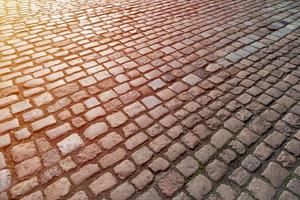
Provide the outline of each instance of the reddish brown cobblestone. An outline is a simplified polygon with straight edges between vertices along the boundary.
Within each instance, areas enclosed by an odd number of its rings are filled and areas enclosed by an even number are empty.
[[[103,1],[89,0],[49,1],[31,0],[16,1],[2,0],[0,11],[0,199],[43,200],[65,199],[70,200],[106,199],[117,200],[135,199],[140,200],[236,199],[240,200],[299,199],[300,171],[299,167],[300,145],[300,38],[300,2],[291,0],[250,1],[230,0],[211,1],[207,0],[144,0],[117,0]]]

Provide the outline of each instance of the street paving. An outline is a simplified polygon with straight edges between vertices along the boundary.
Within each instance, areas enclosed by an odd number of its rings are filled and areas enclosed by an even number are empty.
[[[300,10],[300,1],[290,0],[163,0],[24,0],[20,1],[2,0],[0,4],[0,200],[14,199],[29,200],[86,200],[90,199],[105,200],[162,200],[166,199],[179,200],[295,200],[300,199]]]

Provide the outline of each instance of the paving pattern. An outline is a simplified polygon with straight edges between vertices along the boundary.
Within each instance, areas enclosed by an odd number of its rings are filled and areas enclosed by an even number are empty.
[[[0,199],[45,200],[67,199],[72,200],[102,199],[123,200],[127,199],[148,200],[177,200],[202,199],[219,200],[269,200],[273,199],[296,200],[300,198],[300,82],[300,1],[288,0],[163,0],[24,0],[20,1],[2,0],[0,4]]]

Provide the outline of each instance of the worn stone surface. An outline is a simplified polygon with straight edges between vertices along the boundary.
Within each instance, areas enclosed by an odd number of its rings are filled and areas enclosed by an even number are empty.
[[[192,196],[197,199],[203,199],[206,194],[210,192],[212,188],[212,184],[210,180],[204,176],[202,175],[198,175],[187,184],[187,190],[191,195]]]
[[[119,186],[111,192],[110,196],[112,200],[124,200],[128,199],[134,194],[135,190],[133,186],[127,182]]]
[[[168,174],[162,179],[158,182],[158,186],[161,190],[166,196],[172,196],[174,192],[176,192],[184,183],[184,179],[180,174],[175,172],[172,172]]]
[[[248,187],[249,190],[253,192],[255,197],[260,200],[271,200],[275,195],[275,189],[271,186],[265,182],[260,179],[254,178],[250,183]]]
[[[62,178],[53,183],[46,188],[45,189],[44,191],[46,196],[46,199],[52,199],[54,200],[59,199],[63,197],[68,194],[70,190],[71,184],[68,179],[64,177],[65,178]]]
[[[59,148],[59,149],[63,155],[70,153],[78,148],[83,145],[83,141],[79,135],[77,134],[72,134],[63,140],[58,143],[57,144]]]
[[[93,182],[89,185],[89,187],[95,196],[105,191],[114,186],[117,182],[117,180],[113,177],[111,173],[106,173],[104,174],[98,178]]]
[[[7,169],[2,169],[4,170],[0,170],[0,179],[1,177],[0,191],[2,192],[9,188],[11,186],[12,182],[12,176],[9,170]]]
[[[242,200],[261,199],[299,199],[300,113],[300,83],[299,24],[300,2],[289,0],[200,1],[152,0],[141,1],[125,0],[111,1],[81,0],[63,1],[55,0],[41,1],[37,0],[16,1],[2,0],[0,13],[0,198],[29,200],[58,199],[82,200],[93,199],[121,200],[130,199],[146,200],[175,199],[234,199]]]

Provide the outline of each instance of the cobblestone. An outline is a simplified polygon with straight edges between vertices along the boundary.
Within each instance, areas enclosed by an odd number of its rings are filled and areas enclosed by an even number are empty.
[[[125,145],[127,149],[131,150],[135,148],[140,145],[146,141],[148,137],[145,133],[141,132],[139,133],[138,133],[132,137],[128,139],[125,143]]]
[[[60,198],[68,194],[70,190],[71,184],[67,178],[61,178],[52,184],[47,187],[44,191],[46,196],[46,199],[51,199],[55,200]]]
[[[72,182],[73,182],[77,185],[81,183],[85,180],[92,176],[94,174],[99,171],[99,167],[95,164],[89,164],[85,166],[80,169],[79,171],[72,174],[71,177]]]
[[[207,165],[206,170],[207,173],[209,177],[216,181],[218,180],[225,174],[226,170],[227,167],[225,163],[222,163],[222,162],[218,160],[214,160],[213,162]]]
[[[129,160],[125,160],[120,163],[120,164],[115,167],[114,168],[115,173],[116,173],[119,178],[124,179],[131,175],[132,173],[136,171],[135,165],[131,162]]]
[[[146,169],[147,170],[144,170],[140,173],[133,179],[132,178],[132,183],[140,190],[144,188],[153,181],[154,176],[153,175],[150,171]]]
[[[92,191],[94,195],[97,195],[105,191],[114,186],[117,182],[117,180],[113,177],[111,173],[107,172],[98,178],[93,182],[89,185],[89,187]]]
[[[72,130],[72,128],[70,124],[69,123],[65,123],[53,129],[51,129],[45,132],[45,133],[50,139],[54,139],[63,135]]]
[[[297,195],[299,196],[300,193],[298,189],[300,185],[300,179],[298,178],[294,178],[288,183],[287,188]]]
[[[31,175],[38,171],[42,168],[42,165],[40,159],[38,157],[34,157],[20,163],[16,165],[16,172],[19,179],[21,179],[29,175]]]
[[[195,152],[195,157],[203,164],[207,163],[210,158],[215,154],[217,150],[212,145],[208,144],[204,146],[199,150],[200,151]]]
[[[102,122],[97,122],[99,123],[95,123],[91,125],[87,128],[85,130],[83,133],[83,135],[87,138],[91,140],[103,134],[108,131],[108,125],[107,127],[106,123]]]
[[[143,147],[133,153],[132,156],[132,157],[136,164],[140,165],[145,163],[152,158],[153,154],[153,152],[147,147]]]
[[[70,153],[78,148],[83,145],[83,141],[79,135],[77,134],[72,134],[63,140],[58,143],[57,144],[62,154],[65,155],[69,153]]]
[[[189,182],[187,186],[187,190],[194,198],[199,199],[203,199],[205,195],[209,193],[210,192],[212,188],[212,184],[210,180],[201,174],[197,176]]]
[[[4,170],[0,170],[0,179],[1,177],[0,191],[2,192],[9,188],[11,186],[12,182],[12,177],[10,171],[7,169],[2,169]]]
[[[144,193],[135,199],[140,200],[162,200],[163,198],[162,199],[154,188],[151,188]]]
[[[13,198],[15,198],[26,193],[27,192],[33,189],[37,186],[38,186],[38,181],[37,177],[33,177],[20,183],[12,187],[10,191],[11,193]]]
[[[298,199],[300,142],[299,121],[300,117],[299,28],[300,1],[271,0],[267,1],[191,1],[159,0],[143,1],[81,1],[77,0],[67,1],[50,0],[45,4],[38,0],[12,2],[3,0],[0,30],[0,171],[0,199],[42,200],[47,199],[108,199],[116,200],[135,199],[140,200],[183,199],[236,199],[240,200],[263,199]]]
[[[13,160],[16,162],[19,162],[24,160],[28,158],[30,158],[37,154],[37,151],[35,146],[33,142],[28,142],[30,143],[25,143],[14,146],[12,149],[11,148]]]
[[[0,133],[3,133],[17,128],[21,126],[20,125],[18,119],[14,119],[9,121],[8,121],[0,124]]]
[[[219,154],[220,158],[222,158],[226,163],[230,163],[236,159],[237,157],[237,155],[233,150],[229,149],[225,149],[224,151]]]
[[[190,176],[195,172],[198,170],[199,166],[198,162],[193,158],[192,157],[188,157],[186,158],[176,165],[176,167],[185,177],[189,177]]]
[[[164,170],[168,169],[169,166],[169,162],[166,160],[162,158],[158,158],[154,160],[149,166],[149,167],[152,171],[156,173],[157,172],[162,171],[166,171]]]
[[[178,158],[178,157],[186,152],[186,148],[183,145],[179,143],[176,143],[171,146],[169,148],[165,154],[169,159],[169,160],[173,161]]]
[[[211,137],[211,142],[214,146],[218,148],[222,148],[232,137],[232,134],[228,131],[226,129],[222,129],[220,130]]]
[[[244,168],[240,167],[238,168],[234,171],[233,172],[229,177],[229,179],[235,182],[239,185],[241,186],[245,184],[250,177],[250,175]]]
[[[43,116],[44,114],[45,113],[41,110],[39,109],[36,109],[32,110],[23,114],[23,118],[25,122],[32,121],[33,121]]]
[[[111,115],[110,115],[106,118],[112,127],[117,127],[121,125],[127,121],[128,119],[122,112],[118,112],[116,113],[115,113]]]
[[[173,172],[171,172],[168,174],[162,179],[158,182],[158,186],[161,190],[166,196],[172,196],[172,194],[178,190],[184,183],[184,179],[179,173]]]
[[[126,182],[127,183],[124,183],[116,188],[116,189],[111,192],[110,196],[112,200],[124,200],[128,199],[133,195],[135,191],[134,187],[130,184]]]
[[[38,131],[42,129],[47,127],[56,123],[56,120],[53,115],[51,115],[47,117],[34,122],[31,124],[33,131]]]
[[[274,197],[275,193],[275,189],[274,188],[263,181],[259,179],[255,178],[250,182],[250,183],[248,187],[249,190],[253,192],[255,197],[260,200],[270,200]]]
[[[220,194],[221,197],[225,199],[236,199],[236,194],[235,190],[233,190],[230,186],[223,184],[219,186],[216,191],[219,195]]]
[[[283,182],[287,176],[288,176],[289,172],[283,168],[278,164],[274,162],[272,162],[268,164],[268,166],[262,174],[264,176],[271,181],[271,184],[275,187],[280,187]]]
[[[115,151],[109,154],[108,154],[100,159],[99,161],[102,167],[105,168],[109,167],[120,161],[125,158],[126,155],[126,151],[123,149],[120,148]]]

